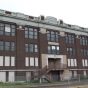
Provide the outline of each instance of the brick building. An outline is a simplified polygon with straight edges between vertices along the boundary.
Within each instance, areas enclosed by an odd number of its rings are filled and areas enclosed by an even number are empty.
[[[88,29],[74,25],[67,24],[62,21],[64,20],[57,20],[56,18],[48,16],[46,18],[43,16],[36,17],[27,15],[21,13],[17,13],[3,10],[0,10],[0,80],[5,82],[8,81],[12,81],[12,79],[11,76],[15,82],[17,76],[24,76],[28,78],[28,76],[35,76],[41,78],[42,78],[42,76],[49,81],[53,81],[51,80],[57,81],[62,80],[61,76],[62,77],[63,75],[63,79],[68,79],[67,78],[66,75],[74,75],[81,74],[85,76],[88,74]]]

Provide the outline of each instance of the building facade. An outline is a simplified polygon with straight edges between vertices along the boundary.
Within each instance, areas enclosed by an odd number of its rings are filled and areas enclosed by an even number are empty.
[[[88,74],[88,29],[74,25],[64,23],[63,20],[57,20],[56,18],[48,16],[46,18],[43,16],[35,17],[27,15],[21,13],[17,13],[3,10],[0,10],[0,80],[5,82],[8,81],[12,81],[19,80],[19,77],[26,77],[26,80],[30,80],[29,75],[30,77],[34,77],[34,76],[41,79],[43,77],[49,81],[58,81],[67,79],[70,76],[68,75],[72,75],[76,76],[77,74],[81,74],[85,76]]]

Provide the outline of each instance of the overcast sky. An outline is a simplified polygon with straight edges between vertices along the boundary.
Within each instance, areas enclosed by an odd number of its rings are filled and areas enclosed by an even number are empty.
[[[28,15],[37,16],[43,15],[46,16],[52,16],[58,19],[61,19],[66,23],[74,25],[78,25],[83,27],[87,27],[88,29],[88,19],[87,21],[88,15],[88,0],[0,0],[0,9],[6,10],[10,11],[23,13]]]

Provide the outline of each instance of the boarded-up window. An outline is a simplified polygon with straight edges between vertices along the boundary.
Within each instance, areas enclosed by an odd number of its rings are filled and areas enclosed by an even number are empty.
[[[5,66],[10,66],[10,57],[9,56],[5,56]]]
[[[0,66],[3,66],[3,56],[0,56]]]
[[[29,66],[29,58],[27,56],[25,59],[25,66]]]
[[[38,58],[35,58],[35,66],[38,66]]]
[[[15,57],[11,57],[11,66],[15,66]]]
[[[34,57],[30,57],[30,66],[34,66]]]

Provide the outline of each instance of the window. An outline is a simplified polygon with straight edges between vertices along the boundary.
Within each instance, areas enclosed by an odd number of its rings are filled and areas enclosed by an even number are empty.
[[[11,51],[15,51],[15,43],[13,42],[11,42]]]
[[[55,32],[51,31],[51,41],[54,41],[55,39]]]
[[[32,57],[28,58],[30,57],[25,57],[25,66],[38,66],[38,58],[36,57]],[[30,65],[29,63],[30,61]]]
[[[84,56],[88,56],[88,50],[86,49],[81,49],[81,54]]]
[[[29,35],[28,30],[28,29],[29,28],[25,27],[25,38],[28,38],[28,33]]]
[[[87,54],[87,50],[85,48],[84,50],[84,56],[88,55]]]
[[[86,37],[81,36],[80,39],[80,44],[83,45],[88,45],[88,38]]]
[[[88,60],[86,59],[82,59],[82,64],[83,68],[85,65],[87,68],[88,64]]]
[[[59,46],[56,46],[56,50],[57,54],[61,53],[59,51]]]
[[[25,44],[25,52],[28,52],[28,44]]]
[[[59,46],[48,46],[48,53],[57,54],[61,53],[59,51]]]
[[[0,56],[0,66],[3,66],[3,56]]]
[[[35,58],[35,66],[38,66],[38,58]]]
[[[15,66],[15,57],[13,56],[0,56],[0,66]]]
[[[37,39],[37,29],[34,29],[34,39]]]
[[[25,38],[36,39],[37,39],[38,34],[37,33],[37,29],[33,28],[29,28],[25,27]]]
[[[50,40],[50,31],[47,31],[47,40]]]
[[[77,66],[77,61],[78,60],[74,59],[74,66]]]
[[[9,51],[10,49],[10,42],[5,42],[5,50]]]
[[[0,35],[13,36],[15,36],[15,25],[10,24],[6,24],[0,23]]]
[[[75,59],[68,59],[68,66],[77,66],[77,60]]]
[[[70,55],[76,55],[76,49],[74,48],[67,48],[67,54]]]
[[[4,45],[3,41],[0,41],[0,50],[4,50]]]
[[[0,41],[0,50],[4,50],[4,49],[7,51],[15,51],[15,42],[6,42]],[[5,48],[4,47],[5,44]]]
[[[30,44],[30,52],[33,52],[34,47],[33,44]]]
[[[55,55],[56,51],[55,46],[52,46],[52,53],[54,53]]]
[[[66,43],[73,44],[74,44],[75,40],[75,36],[71,34],[66,34]]]
[[[57,43],[59,38],[58,35],[59,35],[58,32],[54,32],[56,33],[56,41]]]
[[[85,66],[84,59],[82,61],[82,65]]]
[[[70,66],[70,59],[68,59],[68,66]]]
[[[69,48],[69,52],[70,50],[69,54],[72,55],[73,51],[72,48]]]
[[[34,50],[35,48],[35,52],[38,52],[38,47],[35,43],[34,48],[35,46]]]
[[[75,60],[71,59],[71,66],[74,66],[74,61]]]
[[[12,56],[11,59],[11,66],[15,66],[15,57]]]
[[[5,56],[5,66],[10,66],[10,57],[9,56]]]
[[[10,36],[11,29],[9,24],[5,24],[5,34],[6,36]]]
[[[4,35],[4,24],[0,23],[0,35]]]
[[[58,42],[59,37],[58,34],[59,36],[58,32],[51,31],[47,31],[47,40],[55,42]]]
[[[29,58],[27,56],[25,59],[25,66],[29,66]]]
[[[85,66],[88,66],[88,63],[86,59],[85,62]]]
[[[29,38],[32,39],[33,39],[33,28],[29,28]]]
[[[25,52],[38,52],[38,45],[36,44],[25,44]]]
[[[87,76],[86,71],[83,71],[84,77],[86,77]]]
[[[15,36],[15,25],[11,25],[11,36]]]
[[[34,57],[30,57],[30,66],[34,66]]]

